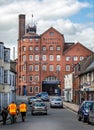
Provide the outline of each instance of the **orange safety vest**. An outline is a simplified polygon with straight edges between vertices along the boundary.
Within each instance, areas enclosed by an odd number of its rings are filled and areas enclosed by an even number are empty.
[[[17,110],[16,104],[13,104],[13,103],[9,105],[8,110],[9,108],[9,113],[15,115],[16,114],[16,110]]]
[[[27,108],[26,104],[20,104],[19,108],[20,110],[20,112],[26,112]]]

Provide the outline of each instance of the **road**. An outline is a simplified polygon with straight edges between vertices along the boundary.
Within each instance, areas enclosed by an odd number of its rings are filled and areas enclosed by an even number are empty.
[[[73,112],[64,108],[64,109],[53,108],[53,110],[51,107],[51,110],[48,104],[48,115],[38,115],[32,116],[29,110],[27,114],[26,122],[22,123],[24,122],[19,121],[16,123],[11,125],[9,121],[8,120],[7,125],[3,126],[4,125],[0,125],[0,130],[94,130],[94,125],[88,125],[87,123],[79,122],[76,117],[76,114]]]

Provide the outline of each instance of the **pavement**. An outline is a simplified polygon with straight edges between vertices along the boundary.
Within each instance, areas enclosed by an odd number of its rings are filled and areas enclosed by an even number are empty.
[[[64,107],[65,107],[77,113],[78,109],[79,109],[79,105],[73,103],[67,102],[63,102]]]
[[[63,102],[64,107],[69,109],[72,110],[72,111],[77,113],[79,106],[79,105],[73,103],[67,102]],[[0,114],[0,122],[2,122],[2,116]]]

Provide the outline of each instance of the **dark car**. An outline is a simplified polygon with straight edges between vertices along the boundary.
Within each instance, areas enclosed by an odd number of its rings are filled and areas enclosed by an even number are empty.
[[[37,94],[36,93],[36,97],[40,98],[44,101],[49,101],[49,96],[47,92],[41,92]]]
[[[88,124],[93,123],[94,123],[94,102],[92,106],[90,109],[88,119]]]
[[[33,104],[31,103],[37,99],[36,96],[32,96],[28,98],[28,104]]]
[[[83,102],[79,108],[77,115],[79,121],[83,120],[83,122],[88,122],[89,118],[89,113],[91,109],[94,104],[94,101],[83,101]]]

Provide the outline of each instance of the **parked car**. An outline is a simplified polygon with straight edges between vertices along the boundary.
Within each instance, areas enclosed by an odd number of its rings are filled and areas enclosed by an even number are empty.
[[[28,104],[33,104],[31,103],[37,99],[36,96],[32,96],[28,98]]]
[[[93,103],[90,109],[88,119],[88,124],[93,123],[94,123],[94,103]]]
[[[50,105],[51,109],[52,107],[56,107],[63,108],[63,102],[62,97],[53,97],[50,101]]]
[[[79,121],[83,120],[83,122],[89,122],[90,118],[89,114],[91,113],[91,109],[94,104],[94,101],[83,101],[83,102],[79,108],[78,111],[77,116]]]
[[[37,101],[36,103],[36,101],[32,103],[31,113],[32,115],[37,114],[46,114],[47,116],[47,105],[43,102],[39,102]]]
[[[49,101],[49,96],[47,92],[41,92],[37,94],[36,93],[36,97],[40,97],[43,101]]]
[[[35,98],[37,99],[32,102],[32,103],[35,102],[43,102],[41,98]]]

